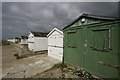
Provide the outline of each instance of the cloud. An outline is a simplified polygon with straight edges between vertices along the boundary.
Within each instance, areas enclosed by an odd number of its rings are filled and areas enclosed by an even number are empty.
[[[33,31],[48,32],[54,28],[55,27],[61,29],[66,25],[76,18],[77,17],[82,13],[84,12],[98,15],[111,16],[117,17],[118,13],[118,7],[117,3],[106,3],[88,2],[71,2],[73,3],[65,2],[60,2],[56,3],[52,2],[6,2],[4,3],[3,1],[2,6],[2,22],[3,39],[8,39],[6,38],[13,37],[23,35],[29,34],[28,33],[29,31]]]
[[[1,0],[4,2],[118,2],[120,0]]]

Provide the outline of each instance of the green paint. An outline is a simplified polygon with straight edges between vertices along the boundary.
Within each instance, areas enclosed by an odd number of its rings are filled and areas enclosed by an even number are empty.
[[[64,61],[70,64],[73,64],[81,67],[93,74],[100,77],[105,78],[118,78],[119,73],[117,68],[114,67],[114,65],[116,65],[120,64],[120,56],[118,56],[120,49],[119,50],[120,42],[118,46],[118,30],[120,30],[119,26],[118,25],[117,21],[102,21],[99,23],[89,24],[87,23],[92,23],[93,20],[93,22],[96,20],[90,19],[89,18],[85,21],[89,22],[84,24],[86,25],[82,25],[77,23],[76,27],[69,27],[65,29],[64,30]],[[96,21],[98,21],[97,19]],[[102,63],[103,61],[103,65]]]

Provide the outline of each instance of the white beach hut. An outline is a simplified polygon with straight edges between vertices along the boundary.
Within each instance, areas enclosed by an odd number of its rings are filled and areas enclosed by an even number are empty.
[[[21,36],[20,39],[20,43],[18,44],[24,44],[22,45],[27,44],[28,44],[28,37],[26,36]]]
[[[61,61],[63,60],[63,32],[56,28],[55,28],[47,35],[48,39],[48,56],[55,58]]]
[[[47,43],[48,45],[47,33],[37,32],[30,32],[29,36],[28,37],[28,49],[31,51],[41,51],[49,49],[48,48],[47,45],[48,47]]]
[[[7,41],[15,43],[17,40],[16,38],[11,38],[7,39]]]

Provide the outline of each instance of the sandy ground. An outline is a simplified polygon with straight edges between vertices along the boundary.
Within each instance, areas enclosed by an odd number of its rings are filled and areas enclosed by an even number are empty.
[[[18,60],[13,56],[14,52],[14,46],[12,45],[6,45],[2,46],[2,77],[5,78],[28,78],[32,76],[42,72],[48,69],[49,69],[55,65],[53,64],[60,63],[58,60],[52,58],[47,56],[47,54],[42,54],[38,55],[25,58],[21,59],[18,59]]]

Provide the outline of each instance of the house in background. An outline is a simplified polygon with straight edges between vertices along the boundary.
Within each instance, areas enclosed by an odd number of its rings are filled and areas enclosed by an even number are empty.
[[[63,57],[63,32],[56,28],[55,28],[47,35],[48,39],[48,56],[55,58],[61,61],[62,61]]]
[[[16,44],[20,43],[21,39],[20,37],[15,37],[15,42]]]
[[[7,41],[14,43],[19,43],[20,41],[20,37],[15,37],[13,38],[8,38]]]
[[[13,43],[14,43],[18,40],[15,38],[10,38],[6,40]]]
[[[28,37],[26,36],[22,36],[21,35],[19,44],[28,44]]]
[[[28,49],[31,51],[40,51],[47,50],[48,49],[47,44],[48,46],[48,40],[46,36],[47,36],[47,33],[37,32],[32,32],[32,30],[29,34],[28,39]]]

